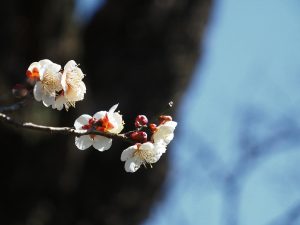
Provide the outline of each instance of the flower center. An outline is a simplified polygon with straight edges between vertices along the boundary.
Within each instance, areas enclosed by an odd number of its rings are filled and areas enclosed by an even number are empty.
[[[141,144],[137,144],[137,149],[134,151],[133,156],[137,156],[138,157],[142,160],[150,164],[152,160],[155,156],[155,155],[152,151],[148,150],[141,150],[140,148]]]
[[[88,122],[88,124],[82,126],[82,129],[87,130],[91,129],[96,122],[96,119],[94,118],[90,118]]]
[[[88,122],[88,124],[82,126],[82,129],[87,130],[91,129],[97,121],[96,120],[95,118],[90,118]],[[92,134],[89,135],[93,140],[96,135]]]
[[[106,132],[114,128],[114,126],[109,120],[107,112],[106,115],[102,118],[97,121],[97,126],[98,124],[100,125],[96,127],[96,130],[104,132]]]
[[[61,88],[59,77],[55,74],[48,70],[46,70],[43,77],[42,84],[45,90],[50,94],[56,91],[59,91]]]
[[[82,129],[87,130],[94,128],[98,131],[105,132],[106,132],[114,128],[113,124],[109,121],[108,115],[106,112],[106,115],[101,119],[97,120],[94,118],[90,118],[88,122],[88,124],[82,126]],[[93,138],[97,135],[91,134],[90,133],[90,137]]]

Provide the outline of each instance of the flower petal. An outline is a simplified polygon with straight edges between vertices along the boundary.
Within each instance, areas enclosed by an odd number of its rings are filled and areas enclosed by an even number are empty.
[[[36,82],[36,83],[33,90],[34,97],[36,101],[41,101],[42,99],[43,94],[42,85],[40,81]]]
[[[177,125],[177,123],[173,121],[169,121],[165,123],[161,125],[160,124],[157,128],[157,131],[153,134],[152,138],[154,141],[154,143],[162,142],[163,143],[166,145],[167,145],[172,141],[174,137],[174,133],[173,133]]]
[[[41,66],[48,65],[54,63],[50,60],[48,59],[45,59],[41,60],[38,62]]]
[[[112,119],[114,126],[114,128],[109,131],[112,133],[117,133],[117,134],[121,132],[122,131],[124,127],[123,122],[122,115],[118,114],[120,113],[114,112],[116,113],[109,114]]]
[[[108,111],[100,111],[96,113],[93,115],[94,118],[98,120],[104,118],[102,117],[106,117],[105,116],[107,112]]]
[[[154,145],[155,151],[159,153],[157,154],[162,154],[166,152],[166,145],[165,145],[163,141],[163,143],[161,142],[157,143],[158,144],[155,143]]]
[[[64,92],[67,92],[68,86],[66,80],[66,73],[63,73],[61,77],[61,84]]]
[[[67,101],[66,100],[64,96],[62,95],[58,96],[55,98],[54,104],[53,102],[52,107],[53,109],[62,110],[64,105],[64,103],[65,105]],[[66,110],[68,109],[67,105],[64,106],[66,106]]]
[[[144,143],[141,145],[139,149],[141,150],[145,150],[150,151],[154,150],[154,146],[151,142],[148,142]]]
[[[117,104],[113,105],[109,110],[108,112],[110,113],[114,113],[118,106],[118,102]]]
[[[137,148],[137,147],[138,146],[134,145],[132,146],[131,146],[124,150],[123,151],[121,155],[121,161],[125,161],[128,160],[128,159],[133,157],[134,150],[135,152]]]
[[[55,97],[50,95],[46,95],[44,94],[42,98],[44,106],[48,107],[49,106],[53,104],[55,100]]]
[[[73,60],[69,60],[71,61],[68,61],[64,67],[64,70],[67,71],[72,71],[77,65],[75,61]]]
[[[32,72],[33,68],[37,68],[39,70],[41,68],[41,64],[38,62],[34,62],[29,66],[28,70]]]
[[[93,143],[93,139],[91,139],[89,135],[83,135],[79,137],[75,137],[75,145],[76,145],[78,149],[83,150],[84,150],[90,147]]]
[[[84,95],[86,92],[86,87],[84,82],[80,82],[79,84],[78,82],[77,96],[77,100],[79,101],[84,99]]]
[[[171,129],[173,131],[174,131],[177,125],[177,122],[173,121],[168,121],[162,125],[170,127],[168,128]]]
[[[112,143],[112,139],[110,138],[105,137],[97,135],[97,136],[94,137],[94,141],[93,146],[94,148],[100,151],[104,151],[109,149],[111,147]]]
[[[57,72],[57,73],[61,70],[61,66],[58,64],[52,62],[49,64],[47,64],[50,70],[51,69],[53,71]]]
[[[84,114],[82,115],[75,120],[74,125],[75,129],[78,130],[82,130],[82,126],[89,124],[89,121],[92,117],[91,116],[87,114]]]
[[[139,169],[143,162],[144,161],[137,159],[139,158],[134,157],[133,158],[129,158],[125,163],[124,167],[126,172],[131,172],[131,173],[135,172]]]

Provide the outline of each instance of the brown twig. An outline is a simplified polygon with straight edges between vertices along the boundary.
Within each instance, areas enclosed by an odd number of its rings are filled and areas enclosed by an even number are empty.
[[[0,121],[5,122],[17,127],[23,128],[25,129],[42,131],[47,132],[53,134],[57,134],[72,135],[76,136],[89,135],[99,135],[104,136],[108,138],[116,139],[127,142],[131,144],[132,144],[136,143],[134,142],[128,137],[124,134],[116,134],[107,132],[103,132],[94,130],[77,130],[71,127],[56,127],[40,125],[29,122],[20,122],[7,115],[0,112]]]

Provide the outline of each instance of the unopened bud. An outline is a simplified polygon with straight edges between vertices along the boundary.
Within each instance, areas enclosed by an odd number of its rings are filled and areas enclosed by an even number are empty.
[[[130,134],[131,139],[140,143],[148,142],[147,141],[147,133],[142,131],[136,131]]]
[[[12,94],[17,98],[22,98],[26,96],[27,96],[28,92],[28,90],[24,85],[20,84],[16,84],[12,89]]]
[[[168,121],[172,121],[172,117],[168,115],[161,115],[159,118],[160,125],[161,124],[163,124]]]
[[[149,127],[152,133],[154,133],[157,129],[157,125],[152,123],[152,124],[149,125]]]
[[[26,71],[26,75],[29,79],[34,80],[38,80],[40,76],[38,68],[34,67],[32,70],[28,70]]]
[[[136,128],[141,127],[147,125],[148,121],[147,117],[144,115],[138,115],[135,120],[135,127],[138,127]]]

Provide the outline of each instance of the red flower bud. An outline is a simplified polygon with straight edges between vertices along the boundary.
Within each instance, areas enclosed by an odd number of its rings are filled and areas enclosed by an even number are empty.
[[[24,85],[20,84],[16,84],[12,89],[12,94],[17,98],[22,98],[26,96],[27,96],[28,92],[28,90]]]
[[[161,124],[163,124],[168,121],[172,121],[172,117],[168,115],[161,115],[159,118],[160,125]]]
[[[38,80],[40,76],[38,68],[35,67],[31,70],[33,71],[28,70],[26,71],[26,75],[29,79],[34,80]]]
[[[138,115],[135,120],[135,127],[138,127],[136,128],[141,127],[147,125],[148,121],[147,117],[144,115]]]
[[[136,131],[130,134],[131,139],[140,143],[148,142],[147,141],[147,133],[142,131]]]
[[[149,125],[149,127],[152,133],[154,133],[157,129],[157,125],[152,123],[152,124]]]

